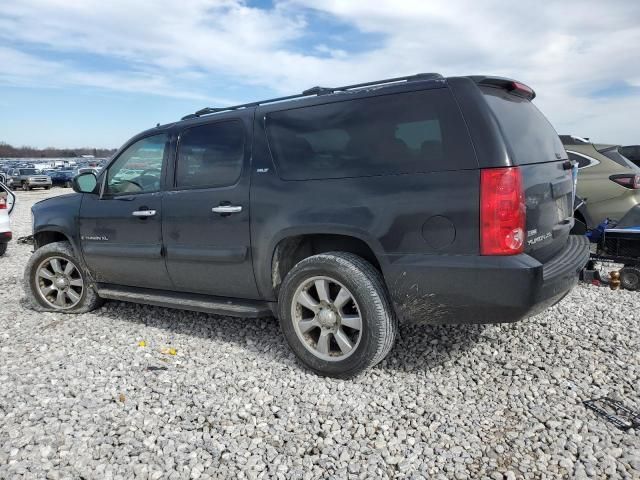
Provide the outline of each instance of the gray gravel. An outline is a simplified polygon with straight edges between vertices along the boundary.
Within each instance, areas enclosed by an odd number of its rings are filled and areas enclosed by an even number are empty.
[[[13,242],[0,262],[0,456],[0,478],[240,478],[526,478],[640,478],[640,432],[622,432],[585,410],[581,401],[602,396],[617,397],[633,408],[640,409],[640,294],[582,285],[550,311],[516,325],[402,328],[400,341],[385,362],[351,382],[320,378],[302,369],[288,350],[275,320],[243,320],[114,302],[93,313],[83,315],[37,314],[25,308],[20,278],[31,247]],[[65,191],[56,188],[50,192],[19,192],[14,224],[16,237],[30,233],[29,207],[36,200]],[[176,348],[177,355],[161,354],[163,348]]]

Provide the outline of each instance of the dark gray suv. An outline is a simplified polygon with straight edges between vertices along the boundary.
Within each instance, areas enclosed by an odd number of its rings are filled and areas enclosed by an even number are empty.
[[[531,102],[535,95],[528,86],[510,79],[482,76],[445,78],[435,73],[334,88],[315,87],[298,95],[230,107],[204,109],[177,122],[148,130],[129,140],[99,174],[85,173],[74,179],[75,194],[45,200],[33,206],[35,250],[25,272],[25,286],[35,308],[72,313],[93,310],[106,298],[244,317],[277,316],[288,344],[305,365],[324,376],[350,377],[381,361],[393,346],[398,322],[449,323],[510,322],[535,314],[562,299],[576,283],[578,273],[589,257],[586,238],[570,236],[576,170],[552,126]]]

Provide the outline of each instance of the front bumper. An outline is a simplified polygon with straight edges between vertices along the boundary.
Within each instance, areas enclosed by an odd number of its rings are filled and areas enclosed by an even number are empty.
[[[492,323],[513,322],[536,314],[561,300],[577,283],[579,273],[589,260],[589,242],[584,236],[570,236],[564,249],[544,265],[527,254],[500,257],[478,256],[412,255],[390,256],[384,273],[395,309],[401,321],[413,323],[440,324],[447,323]]]
[[[52,182],[51,180],[43,181],[31,180],[27,180],[26,183],[29,187],[50,187],[52,186]]]

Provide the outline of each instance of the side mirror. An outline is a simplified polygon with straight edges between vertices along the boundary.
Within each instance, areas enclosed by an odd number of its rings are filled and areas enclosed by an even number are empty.
[[[90,172],[85,172],[74,177],[72,184],[73,190],[79,193],[94,193],[97,185],[97,178],[94,173]]]

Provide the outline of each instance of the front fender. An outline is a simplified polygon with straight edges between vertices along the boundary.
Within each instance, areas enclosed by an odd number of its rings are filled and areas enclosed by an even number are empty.
[[[39,234],[48,233],[62,235],[70,242],[72,246],[77,259],[82,263],[84,269],[86,270],[80,246],[80,242],[78,224],[78,219],[82,198],[82,194],[75,193],[51,198],[36,203],[32,208],[34,243]],[[42,246],[35,243],[36,248]]]

